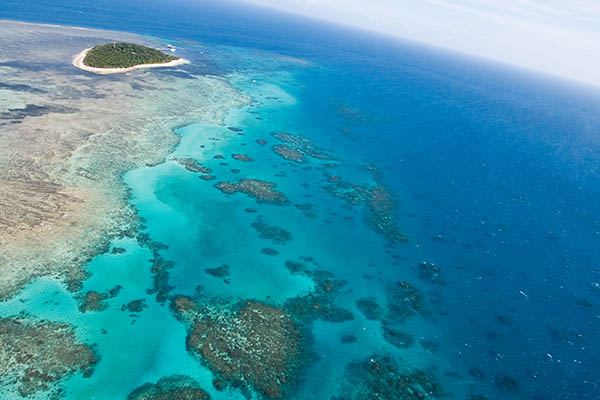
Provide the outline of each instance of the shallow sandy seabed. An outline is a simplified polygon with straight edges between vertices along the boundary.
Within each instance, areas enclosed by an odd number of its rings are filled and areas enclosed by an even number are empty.
[[[73,55],[96,44],[112,40],[129,41],[157,47],[155,40],[125,33],[67,27],[0,21],[0,80],[6,101],[0,103],[0,292],[0,300],[9,298],[35,277],[49,275],[58,277],[75,290],[85,275],[83,265],[108,244],[109,238],[132,231],[137,225],[136,213],[127,202],[127,191],[120,178],[125,171],[147,164],[158,163],[170,152],[178,140],[173,128],[192,122],[220,124],[227,111],[250,100],[222,78],[194,75],[195,79],[185,79],[157,73],[153,70],[139,70],[125,74],[101,76],[79,70],[71,65]]]

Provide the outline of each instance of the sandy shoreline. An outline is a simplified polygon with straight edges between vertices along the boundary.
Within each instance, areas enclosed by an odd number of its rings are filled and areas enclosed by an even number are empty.
[[[170,67],[186,64],[190,63],[190,61],[182,58],[165,63],[153,64],[146,64],[138,65],[133,67],[125,68],[98,68],[85,65],[83,62],[84,59],[87,54],[92,48],[88,48],[77,54],[73,59],[72,65],[82,70],[98,74],[105,75],[111,74],[128,72],[133,70],[147,68]]]

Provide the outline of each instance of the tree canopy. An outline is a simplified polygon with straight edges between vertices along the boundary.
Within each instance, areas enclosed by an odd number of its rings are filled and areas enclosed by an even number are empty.
[[[86,55],[83,62],[87,66],[99,68],[127,68],[144,64],[167,63],[179,58],[149,47],[128,43],[109,43],[93,47]]]

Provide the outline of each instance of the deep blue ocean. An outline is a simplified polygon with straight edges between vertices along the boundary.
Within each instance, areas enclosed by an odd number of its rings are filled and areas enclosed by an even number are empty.
[[[600,89],[394,39],[232,3],[138,1],[0,0],[0,18],[118,30],[174,40],[185,50],[186,42],[239,50],[236,57],[215,53],[211,73],[234,77],[232,83],[255,98],[255,104],[230,118],[245,134],[244,152],[257,160],[243,172],[275,183],[295,204],[311,203],[317,218],[306,218],[297,207],[262,206],[239,194],[227,196],[171,162],[130,172],[124,178],[151,238],[169,246],[162,256],[175,263],[170,278],[174,293],[192,295],[198,285],[198,264],[209,266],[231,265],[232,284],[203,282],[204,290],[213,295],[284,302],[312,285],[306,277],[289,278],[284,261],[309,256],[348,284],[336,303],[354,313],[354,320],[338,323],[316,321],[311,325],[317,359],[290,398],[327,399],[337,396],[347,363],[375,354],[392,354],[403,367],[426,369],[437,377],[447,398],[530,399],[600,399],[600,101]],[[361,211],[326,192],[320,183],[324,173],[365,182],[371,178],[359,169],[368,162],[381,172],[381,183],[395,195],[397,225],[408,241],[390,246],[383,236],[368,228]],[[408,318],[401,326],[415,341],[406,347],[385,344],[377,321],[366,320],[355,306],[357,298],[374,297],[384,305],[383,288],[399,280],[408,282],[423,294],[428,312]],[[274,130],[304,134],[345,164],[338,172],[297,167],[278,158],[268,147],[255,146],[254,139],[264,138],[275,145]],[[234,131],[192,125],[179,129],[182,141],[173,157],[211,158],[214,151],[233,154],[243,148]],[[144,365],[135,365],[136,370],[153,370],[132,377],[132,387],[174,373],[185,373],[200,381],[210,373],[191,358],[179,361],[176,372],[168,369],[168,349],[156,354],[140,343],[137,352],[148,352]],[[268,260],[256,250],[267,246],[249,226],[258,218],[244,209],[254,206],[266,221],[289,230],[294,238]],[[260,52],[277,53],[306,60],[310,67],[277,66],[273,74]],[[119,246],[128,249],[129,264],[144,270],[148,252],[126,239]],[[108,255],[101,255],[90,264],[90,289],[100,279]],[[72,398],[93,398],[97,388],[75,381]],[[439,266],[439,279],[421,275],[423,262]],[[207,135],[231,139],[217,148],[208,146]],[[144,313],[169,314],[168,307],[155,305]],[[226,170],[218,174],[218,180],[235,180],[237,175]],[[356,343],[343,343],[339,337],[355,335]],[[97,398],[119,398],[118,390]],[[217,160],[205,163],[218,171]]]

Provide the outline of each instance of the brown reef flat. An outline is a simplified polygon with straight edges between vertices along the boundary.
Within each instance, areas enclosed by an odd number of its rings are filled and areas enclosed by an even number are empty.
[[[56,392],[62,379],[76,372],[83,372],[85,376],[91,374],[97,361],[93,352],[89,346],[78,342],[71,327],[65,324],[45,321],[34,321],[25,317],[0,319],[0,381],[0,385],[12,385],[16,386],[20,395],[26,397],[40,391],[46,392],[49,398],[54,398],[50,395]]]
[[[301,335],[291,318],[284,310],[255,301],[244,301],[235,305],[198,303],[187,297],[179,296],[174,299],[172,306],[178,317],[188,327],[187,349],[200,357],[216,376],[217,381],[223,380],[223,388],[228,384],[241,389],[250,399],[249,389],[255,390],[261,399],[285,398],[286,389],[294,378],[301,355],[300,349]]]
[[[35,277],[52,276],[64,281],[70,289],[77,289],[85,274],[81,266],[106,246],[111,237],[131,233],[137,225],[136,213],[127,202],[127,191],[120,179],[124,172],[137,167],[161,162],[179,140],[172,130],[191,121],[220,125],[226,112],[247,102],[247,98],[223,80],[198,74],[187,80],[146,69],[107,78],[78,70],[71,65],[71,55],[100,42],[115,40],[132,41],[153,45],[151,40],[126,33],[0,21],[0,81],[6,83],[0,90],[0,226],[0,300],[9,298]]]

